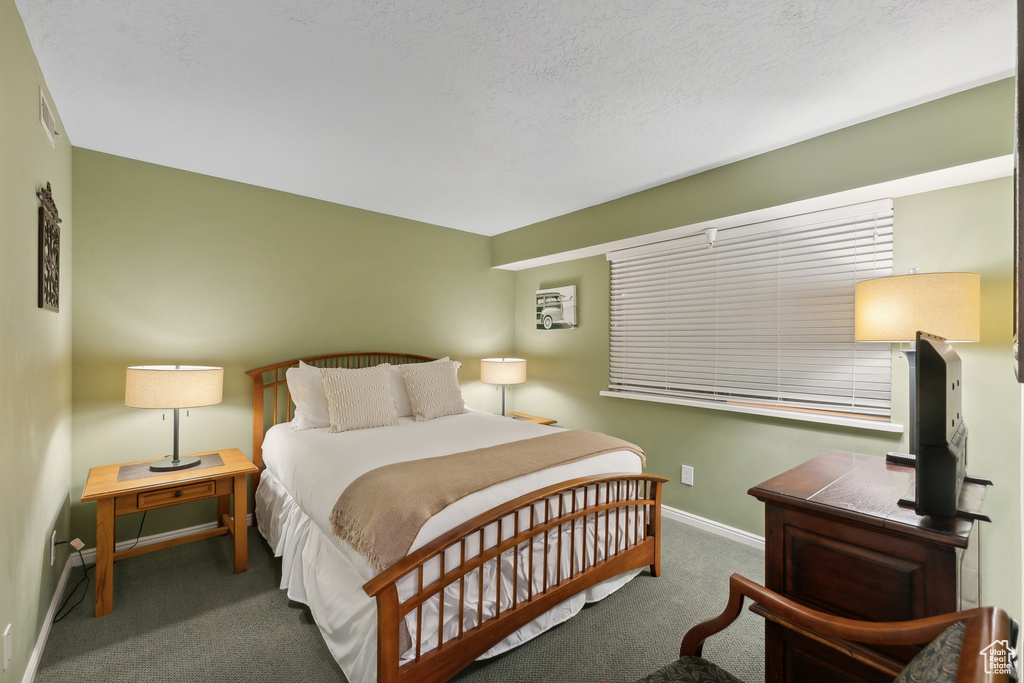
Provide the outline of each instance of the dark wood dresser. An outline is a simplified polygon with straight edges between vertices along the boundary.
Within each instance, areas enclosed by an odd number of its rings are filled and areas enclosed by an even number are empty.
[[[897,621],[941,614],[977,606],[980,596],[980,523],[959,517],[944,521],[920,516],[896,503],[902,498],[913,498],[914,469],[887,463],[883,457],[840,451],[829,451],[747,491],[765,504],[765,586],[798,602],[842,616],[877,621]],[[818,634],[797,632],[773,622],[769,613],[766,622],[766,682],[892,680],[877,674],[863,663],[864,658],[907,662],[914,654],[914,649],[861,649],[839,658],[820,644]],[[960,508],[978,513],[985,491],[985,485],[965,483]]]

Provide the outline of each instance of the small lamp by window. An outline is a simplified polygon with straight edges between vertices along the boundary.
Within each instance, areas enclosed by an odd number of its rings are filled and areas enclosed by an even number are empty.
[[[170,460],[163,460],[150,464],[150,469],[156,471],[178,470],[199,465],[199,457],[188,457],[183,459],[179,457],[179,409],[213,405],[221,402],[223,386],[223,367],[154,365],[129,367],[126,376],[125,405],[129,407],[167,410],[174,409],[173,455]]]
[[[932,273],[912,274],[866,280],[855,284],[855,341],[877,341],[899,343],[909,342],[909,349],[902,349],[909,362],[910,416],[915,414],[916,373],[915,368],[915,341],[917,332],[922,331],[941,337],[951,342],[980,341],[980,275],[973,273]],[[909,447],[912,454],[917,454],[918,436],[912,419],[909,431]]]
[[[526,379],[526,360],[517,358],[490,358],[481,360],[481,381],[490,384],[502,385],[502,415],[505,416],[505,390],[507,385],[523,383]]]

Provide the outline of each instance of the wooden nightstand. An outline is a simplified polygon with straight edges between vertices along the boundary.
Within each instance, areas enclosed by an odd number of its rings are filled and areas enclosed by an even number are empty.
[[[247,570],[247,475],[256,473],[259,469],[239,450],[235,448],[196,454],[206,461],[197,467],[170,472],[150,472],[147,465],[155,460],[99,466],[90,469],[81,498],[82,502],[97,501],[97,511],[95,617],[105,616],[112,611],[113,577],[114,561],[185,543],[230,533],[234,538],[234,569],[237,574]],[[219,497],[218,524],[215,528],[153,544],[115,552],[115,516],[184,503],[213,497]],[[218,453],[222,464],[207,465]]]
[[[510,411],[505,414],[519,420],[521,420],[543,425],[552,425],[557,423],[557,420],[549,418],[537,416],[519,412]]]

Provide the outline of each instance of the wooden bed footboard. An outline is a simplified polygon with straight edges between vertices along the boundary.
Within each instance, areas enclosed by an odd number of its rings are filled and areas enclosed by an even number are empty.
[[[365,584],[363,590],[377,601],[377,683],[445,681],[516,630],[571,597],[603,581],[637,568],[649,567],[653,576],[660,575],[661,487],[668,479],[652,475],[622,474],[575,479],[535,491],[479,515],[415,551]],[[499,571],[510,587],[503,592],[501,580],[492,580]]]

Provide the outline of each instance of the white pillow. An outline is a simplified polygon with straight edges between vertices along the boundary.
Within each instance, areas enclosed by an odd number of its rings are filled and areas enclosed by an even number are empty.
[[[323,388],[319,368],[308,365],[300,361],[298,368],[287,368],[286,373],[286,380],[291,399],[296,404],[295,414],[290,427],[295,431],[315,428],[330,427],[330,422],[327,398]]]
[[[400,417],[408,417],[413,415],[412,407],[410,402],[409,395],[402,377],[400,365],[390,365],[390,380],[392,396],[395,404],[397,415]],[[446,362],[450,360],[448,356],[434,361],[429,361],[428,363]],[[456,362],[458,367],[461,367],[461,363]]]
[[[385,363],[374,367],[354,369],[336,368],[321,368],[320,373],[328,404],[331,432],[340,432],[357,429],[399,425],[391,390],[389,364]]]
[[[424,421],[443,416],[466,413],[467,411],[458,383],[457,371],[462,364],[454,361],[444,360],[427,363],[402,365],[401,372],[409,397],[415,421]]]

